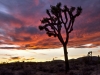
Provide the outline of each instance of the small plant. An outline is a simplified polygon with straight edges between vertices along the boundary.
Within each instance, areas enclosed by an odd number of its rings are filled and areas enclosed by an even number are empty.
[[[98,54],[98,64],[100,64],[100,56]]]

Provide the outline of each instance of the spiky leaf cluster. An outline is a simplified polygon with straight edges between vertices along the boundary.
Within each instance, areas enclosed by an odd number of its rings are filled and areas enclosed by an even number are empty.
[[[74,7],[69,8],[65,5],[62,7],[61,3],[59,3],[55,6],[51,6],[53,5],[49,6],[51,7],[50,11],[48,8],[46,11],[46,12],[49,17],[46,17],[41,20],[41,23],[45,25],[41,26],[39,26],[40,31],[41,30],[45,30],[48,36],[52,36],[56,37],[57,36],[60,40],[62,38],[61,33],[60,34],[62,26],[64,26],[66,34],[66,35],[70,33],[72,30],[73,32],[73,25],[75,18],[81,14],[82,10],[82,8],[81,7],[77,7],[77,9]],[[76,13],[74,15],[73,12],[75,12],[76,9]],[[64,15],[62,15],[63,12]],[[70,19],[68,17],[69,15]]]

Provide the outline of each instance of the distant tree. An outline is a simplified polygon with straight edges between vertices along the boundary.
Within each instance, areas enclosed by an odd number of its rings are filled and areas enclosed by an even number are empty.
[[[89,62],[92,61],[92,51],[89,51],[88,54],[88,60]]]
[[[49,17],[46,17],[41,20],[41,22],[43,25],[44,26],[39,26],[40,31],[41,30],[45,30],[47,35],[50,37],[52,36],[57,37],[58,37],[59,40],[63,46],[64,50],[65,64],[65,68],[67,73],[69,71],[69,67],[68,56],[67,47],[66,47],[68,43],[69,36],[69,32],[70,34],[72,30],[73,32],[73,25],[76,17],[77,17],[81,14],[82,10],[82,8],[81,7],[77,7],[77,9],[74,7],[68,8],[65,4],[62,9],[61,7],[61,3],[59,3],[55,6],[51,6],[53,5],[49,6],[51,7],[51,9],[47,9],[46,12],[47,13]],[[65,30],[65,34],[66,36],[65,39],[63,35],[62,37],[61,31],[64,30]]]

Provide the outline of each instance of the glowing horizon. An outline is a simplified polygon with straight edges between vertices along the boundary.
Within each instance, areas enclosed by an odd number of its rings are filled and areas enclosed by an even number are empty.
[[[32,62],[39,62],[52,61],[53,59],[56,60],[64,60],[64,58],[63,47],[55,49],[47,49],[33,50],[27,50],[29,49],[23,50],[19,50],[15,49],[11,50],[12,49],[6,50],[6,49],[2,51],[1,49],[0,52],[0,57],[1,63],[6,62],[10,63],[8,62],[15,62],[17,61],[24,62],[22,61],[29,62],[27,61]],[[90,50],[91,51],[93,52],[93,56],[98,56],[100,53],[100,49],[99,51],[100,47],[99,45],[98,47],[90,48],[85,48],[85,51],[84,48],[68,48],[68,53],[69,59],[75,59],[80,57],[87,56],[87,54]],[[81,51],[82,50],[84,51]]]

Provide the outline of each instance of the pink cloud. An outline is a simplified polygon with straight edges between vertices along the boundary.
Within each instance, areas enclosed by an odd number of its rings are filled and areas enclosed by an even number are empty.
[[[39,4],[39,0],[34,0],[34,1],[37,7]]]

